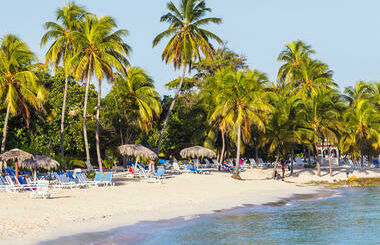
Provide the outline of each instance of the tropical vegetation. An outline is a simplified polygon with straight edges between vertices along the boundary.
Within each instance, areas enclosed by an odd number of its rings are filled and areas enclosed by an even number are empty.
[[[126,42],[127,30],[119,27],[113,17],[107,16],[99,17],[74,3],[70,3],[57,10],[55,20],[44,24],[46,32],[41,39],[41,45],[48,48],[43,63],[39,63],[36,57],[25,42],[11,34],[0,37],[0,130],[2,134],[1,152],[7,149],[19,148],[52,156],[60,162],[62,168],[85,167],[89,168],[91,163],[97,162],[100,170],[109,166],[110,159],[122,159],[116,147],[124,144],[141,143],[156,149],[167,157],[178,157],[181,149],[195,145],[203,145],[215,151],[219,162],[227,158],[255,158],[257,163],[259,158],[275,163],[274,174],[280,160],[294,159],[296,155],[304,157],[306,162],[315,157],[318,176],[322,164],[317,148],[333,145],[338,146],[340,156],[361,164],[380,155],[380,81],[359,81],[353,86],[341,89],[334,80],[333,72],[326,63],[315,58],[317,52],[309,45],[299,40],[286,44],[277,58],[281,65],[275,81],[270,81],[267,75],[247,65],[247,59],[227,47],[220,37],[205,28],[210,24],[221,24],[221,18],[206,17],[211,11],[204,0],[178,0],[178,4],[170,2],[166,5],[167,13],[161,17],[161,22],[169,23],[169,27],[154,38],[153,47],[166,40],[161,59],[166,63],[172,63],[175,69],[182,69],[181,77],[167,82],[167,88],[175,91],[174,96],[160,96],[155,87],[154,78],[146,71],[130,64],[129,56],[132,48]],[[110,92],[102,97],[101,84],[106,81],[110,83]],[[233,177],[239,180],[239,168],[235,168]],[[329,153],[329,169],[332,176],[332,161]]]

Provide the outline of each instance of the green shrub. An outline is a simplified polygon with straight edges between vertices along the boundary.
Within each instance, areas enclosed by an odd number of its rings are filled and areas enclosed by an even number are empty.
[[[86,176],[89,180],[93,180],[95,176],[95,171],[88,171],[86,172]]]
[[[312,163],[310,164],[306,164],[305,163],[304,168],[309,168],[314,169],[316,167],[316,163]]]
[[[70,160],[68,163],[68,167],[71,168],[86,168],[85,162],[81,160]]]

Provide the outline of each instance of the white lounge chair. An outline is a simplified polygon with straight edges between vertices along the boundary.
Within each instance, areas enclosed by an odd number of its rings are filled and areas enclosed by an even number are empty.
[[[49,195],[48,190],[49,182],[46,180],[40,180],[38,181],[37,182],[37,187],[32,189],[31,197],[33,198],[40,197],[46,199],[46,198],[50,198],[50,193]]]
[[[142,174],[142,179],[139,181],[146,183],[162,183],[162,179],[150,177],[148,173],[143,169],[140,169],[140,171]],[[139,168],[141,168],[140,166]]]

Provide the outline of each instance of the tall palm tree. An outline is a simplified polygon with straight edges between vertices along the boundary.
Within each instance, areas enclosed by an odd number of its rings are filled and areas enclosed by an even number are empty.
[[[349,108],[345,111],[344,116],[344,120],[346,124],[346,129],[354,136],[350,138],[357,142],[351,142],[357,144],[360,148],[361,164],[363,164],[364,148],[370,146],[369,142],[373,139],[377,140],[378,136],[378,130],[376,126],[380,117],[375,105],[371,99],[371,85],[366,83],[362,82],[358,82],[354,88],[350,87],[345,89],[346,96],[345,97],[349,104]]]
[[[278,61],[285,62],[280,68],[278,74],[278,80],[279,84],[284,85],[288,83],[292,83],[297,82],[297,75],[298,71],[306,60],[310,59],[310,56],[316,52],[310,46],[299,40],[291,42],[285,45],[285,49],[281,52],[278,58]]]
[[[303,113],[306,117],[309,129],[312,133],[309,140],[312,142],[313,146],[314,153],[317,163],[317,175],[320,176],[320,166],[321,164],[318,157],[316,149],[318,144],[326,140],[331,143],[337,143],[337,132],[341,130],[342,128],[339,122],[340,121],[341,111],[344,105],[340,98],[340,93],[334,89],[321,87],[316,89],[316,93],[311,95],[310,99],[304,100],[304,104]]]
[[[221,18],[203,18],[211,9],[207,7],[204,0],[181,0],[178,7],[172,2],[167,3],[167,8],[169,12],[161,17],[161,22],[167,22],[170,24],[169,28],[157,35],[153,41],[153,48],[165,38],[170,38],[162,54],[162,60],[166,63],[173,63],[174,69],[183,68],[181,79],[174,97],[164,120],[158,143],[157,149],[158,153],[160,150],[162,138],[170,115],[174,107],[176,101],[180,93],[185,76],[186,70],[188,67],[190,72],[193,61],[201,58],[202,53],[206,58],[211,59],[214,53],[214,48],[210,41],[215,40],[222,45],[222,41],[218,36],[201,27],[210,23],[221,24]]]
[[[155,118],[159,116],[162,110],[159,94],[155,91],[153,81],[143,69],[136,67],[132,67],[128,69],[128,73],[126,76],[118,75],[115,80],[112,93],[114,93],[119,101],[119,105],[125,108],[134,114],[138,116],[137,120],[139,126],[141,130],[148,132],[152,128],[152,124]]]
[[[70,59],[69,63],[74,69],[74,73],[76,78],[81,81],[86,80],[86,88],[83,112],[83,129],[86,153],[87,167],[89,167],[90,161],[90,156],[87,135],[86,125],[87,105],[90,83],[94,75],[98,81],[98,98],[96,118],[96,143],[97,157],[100,170],[102,171],[102,161],[100,152],[99,131],[99,120],[101,101],[101,82],[105,77],[109,80],[114,78],[114,68],[123,74],[127,74],[126,67],[130,65],[126,57],[128,57],[131,48],[124,42],[122,38],[127,35],[127,30],[123,29],[115,30],[117,27],[114,18],[107,16],[99,18],[93,15],[88,15],[85,18],[80,31],[73,31],[72,36],[75,47],[75,53]]]
[[[272,112],[266,121],[266,129],[261,138],[260,146],[269,145],[268,151],[271,153],[276,151],[276,159],[273,171],[273,178],[276,172],[281,151],[284,157],[285,156],[287,146],[298,143],[304,131],[303,131],[298,128],[304,127],[303,116],[298,113],[298,109],[303,105],[302,99],[296,95],[291,95],[283,90],[280,86],[275,88],[273,92],[269,94],[269,102],[272,106]]]
[[[29,125],[30,111],[30,107],[36,109],[41,109],[43,106],[43,100],[45,99],[46,93],[44,87],[39,84],[36,76],[31,67],[35,57],[26,44],[13,35],[6,35],[1,39],[0,52],[0,101],[6,108],[6,113],[1,148],[1,152],[4,152],[5,148],[7,133],[7,127],[10,114],[15,115],[22,114],[26,120],[28,126]]]
[[[240,71],[236,72],[229,70],[224,71],[218,71],[215,77],[218,81],[216,104],[217,105],[214,112],[211,116],[210,120],[213,121],[220,117],[225,118],[225,120],[232,123],[236,129],[236,146],[237,144],[236,166],[232,178],[240,179],[239,172],[239,165],[241,146],[241,135],[243,135],[243,141],[248,142],[251,135],[251,125],[254,124],[261,130],[265,129],[264,123],[261,116],[263,112],[270,112],[270,108],[262,99],[262,80],[257,79],[261,74],[256,71],[250,71],[246,72]]]
[[[53,41],[48,50],[45,56],[45,64],[53,65],[55,73],[57,68],[61,64],[63,64],[65,73],[65,84],[64,88],[60,130],[60,145],[63,168],[65,168],[64,145],[64,127],[66,104],[68,86],[69,76],[71,75],[71,71],[69,71],[69,66],[65,64],[69,60],[69,56],[73,53],[72,32],[79,29],[84,16],[86,12],[83,7],[78,6],[74,3],[69,3],[67,6],[57,9],[56,14],[56,22],[46,22],[44,26],[46,31],[41,40],[41,46],[46,46],[49,41]]]

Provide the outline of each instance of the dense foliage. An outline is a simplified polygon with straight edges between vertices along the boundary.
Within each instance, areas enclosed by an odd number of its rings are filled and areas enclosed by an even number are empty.
[[[5,149],[19,148],[52,156],[68,167],[85,166],[83,161],[98,162],[100,169],[103,161],[107,167],[110,159],[121,158],[117,150],[118,145],[140,143],[158,149],[168,157],[177,157],[182,148],[197,145],[203,145],[214,150],[221,161],[229,155],[261,158],[278,161],[296,155],[317,156],[317,145],[325,141],[338,145],[341,155],[363,163],[364,156],[368,159],[380,156],[380,83],[360,81],[354,86],[342,89],[334,82],[333,73],[325,63],[314,58],[315,51],[300,40],[285,45],[277,60],[282,64],[277,75],[277,81],[269,81],[266,75],[247,66],[246,59],[224,46],[215,49],[211,43],[212,39],[221,42],[219,37],[203,28],[208,23],[221,24],[220,18],[203,18],[211,11],[203,0],[181,0],[177,8],[172,2],[167,5],[168,12],[160,20],[170,23],[170,27],[154,39],[154,46],[166,37],[170,38],[162,55],[164,62],[172,62],[175,68],[183,68],[182,76],[167,83],[167,88],[176,90],[175,96],[160,97],[154,86],[154,80],[145,70],[130,65],[127,58],[131,48],[125,43],[126,29],[118,29],[114,18],[107,16],[99,18],[72,3],[57,11],[57,22],[46,22],[47,33],[42,37],[42,44],[50,46],[44,65],[38,63],[26,44],[13,35],[2,36],[0,47],[0,128]],[[102,99],[100,90],[96,91],[93,79],[99,84],[106,79],[113,85],[111,91]],[[321,162],[317,161],[318,173]],[[185,76],[187,70],[191,76]]]

